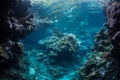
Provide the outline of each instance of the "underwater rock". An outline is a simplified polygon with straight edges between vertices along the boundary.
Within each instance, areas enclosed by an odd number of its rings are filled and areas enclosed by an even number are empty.
[[[111,44],[109,38],[109,34],[108,34],[106,29],[101,29],[101,31],[97,32],[95,36],[93,53],[91,57],[89,57],[88,61],[84,64],[80,70],[80,76],[81,76],[83,80],[85,79],[86,80],[92,80],[103,79],[103,78],[106,73],[105,74],[106,70],[106,69],[102,67],[107,63],[108,59],[106,58],[108,58],[110,54],[109,51],[111,48]]]
[[[109,26],[108,24],[109,28],[117,27],[117,23],[118,24],[120,23],[118,22],[120,14],[119,15],[120,11],[119,9],[120,7],[120,3],[116,2],[113,2],[107,9],[107,18],[108,22]]]
[[[107,31],[108,30],[103,29],[95,35],[95,41],[94,39],[95,43],[94,49],[96,52],[103,51],[104,52],[105,51],[109,51],[110,47],[111,49],[109,37]]]
[[[34,29],[34,25],[32,24],[30,19],[33,18],[33,15],[28,12],[28,8],[30,7],[29,4],[30,6],[30,1],[28,0],[27,1],[21,0],[17,1],[19,0],[10,1],[10,0],[6,2],[2,1],[0,3],[1,3],[0,10],[1,10],[0,17],[1,17],[0,22],[1,20],[0,27],[1,25],[0,30],[0,34],[4,34],[5,35],[0,35],[0,40],[1,38],[0,42],[2,43],[5,42],[9,39],[14,40],[12,41],[17,41],[19,37],[25,36],[23,35],[25,34],[29,31],[32,31]],[[23,23],[23,22],[27,21],[29,22],[29,24],[27,23]],[[21,21],[22,18],[22,22]],[[20,8],[21,7],[23,8]]]
[[[119,47],[120,38],[119,37],[120,25],[119,20],[120,22],[120,2],[115,0],[115,1],[112,2],[106,10],[108,12],[106,13],[107,17],[108,29],[110,40],[111,38],[111,42],[113,46],[113,47],[111,51],[111,57],[114,58],[119,59],[119,57],[118,57],[120,54],[119,55],[120,49],[119,51],[120,45]]]
[[[28,0],[27,1],[21,0],[17,1],[19,0],[13,0],[15,1],[8,0],[7,2],[3,1],[0,1],[1,5],[0,6],[1,13],[0,14],[1,19],[0,17],[0,35],[1,33],[0,38],[0,42],[1,44],[5,44],[4,47],[3,46],[1,50],[4,50],[0,52],[4,53],[2,52],[5,50],[7,55],[11,56],[12,59],[13,55],[13,54],[17,53],[18,54],[22,53],[21,47],[22,49],[22,44],[17,42],[19,38],[23,37],[25,34],[33,30],[34,29],[34,25],[32,23],[30,19],[33,18],[33,15],[29,13],[28,14],[28,9],[30,6],[30,1]],[[29,22],[29,24],[24,22],[27,21]],[[5,35],[2,35],[3,34]],[[5,58],[5,55],[4,56]]]
[[[0,79],[4,80],[8,79],[13,80],[15,79],[24,80],[26,79],[26,74],[24,74],[22,75],[24,69],[21,69],[21,65],[22,67],[22,68],[26,66],[23,65],[24,61],[22,61],[22,57],[23,53],[22,49],[23,45],[22,43],[18,42],[19,38],[23,38],[26,34],[34,30],[35,29],[35,25],[33,24],[31,20],[34,16],[28,11],[30,7],[31,3],[30,0],[6,0],[8,1],[1,0],[0,3],[0,71],[1,69],[0,75]]]
[[[97,34],[95,37],[95,53],[93,53],[91,58],[89,59],[88,60],[85,65],[84,64],[80,71],[80,77],[81,75],[83,79],[88,80],[110,80],[108,79],[115,80],[119,80],[120,78],[118,75],[119,75],[120,70],[117,68],[120,67],[119,57],[120,49],[119,51],[120,47],[119,45],[120,41],[120,22],[119,24],[120,18],[120,4],[119,0],[111,0],[111,1],[106,4],[108,5],[105,5],[105,9],[104,7],[107,23],[103,24],[108,28],[104,30],[101,30],[101,33]],[[94,68],[93,66],[89,68],[90,63],[95,64]],[[100,52],[102,53],[99,53]],[[85,77],[86,76],[88,77]]]
[[[28,10],[31,6],[31,1],[29,0],[18,0],[20,1],[15,0],[18,2],[16,6],[13,6],[14,14],[12,14],[18,18],[21,18],[26,16],[27,14],[28,16]]]

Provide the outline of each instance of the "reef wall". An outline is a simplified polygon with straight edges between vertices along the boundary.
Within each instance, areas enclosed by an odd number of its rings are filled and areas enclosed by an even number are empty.
[[[23,75],[19,73],[20,71],[21,70],[17,68],[20,68],[20,65],[18,64],[22,64],[22,60],[21,62],[20,58],[23,54],[22,53],[22,48],[23,44],[19,42],[18,41],[19,38],[21,38],[25,37],[26,34],[35,29],[35,25],[33,24],[32,24],[31,20],[34,16],[33,14],[29,12],[29,9],[31,5],[31,2],[28,0],[1,0],[0,3],[0,79],[5,80],[6,80],[6,76],[9,80],[12,80],[19,77],[20,80],[24,80],[20,78],[19,75]],[[9,79],[9,77],[11,77],[12,75],[13,79]],[[12,69],[8,69],[11,67],[12,65]],[[17,69],[16,70],[16,71],[13,70]]]
[[[119,58],[120,52],[120,44],[119,46],[120,40],[120,1],[118,0],[111,0],[109,3],[108,1],[107,5],[104,5],[105,4],[107,3],[104,3],[102,4],[105,6],[103,6],[103,10],[106,16],[106,23],[103,25],[107,28],[101,30],[100,32],[96,34],[95,39],[94,51],[92,55],[86,63],[85,66],[84,64],[80,71],[80,75],[83,79],[84,80],[119,80],[120,78],[120,68],[119,70],[120,64]]]

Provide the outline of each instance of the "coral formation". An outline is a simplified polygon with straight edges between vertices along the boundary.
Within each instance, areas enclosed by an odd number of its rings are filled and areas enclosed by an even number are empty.
[[[20,37],[24,37],[24,35],[30,31],[32,31],[33,30],[35,26],[32,23],[30,19],[33,18],[33,14],[28,13],[28,10],[30,6],[30,1],[28,0],[26,1],[22,0],[18,0],[20,1],[16,0],[12,1],[8,0],[7,2],[5,1],[0,1],[1,5],[0,6],[0,12],[1,10],[0,17],[1,17],[0,20],[0,41],[1,45],[5,44],[4,47],[1,47],[2,52],[3,50],[4,52],[6,48],[6,53],[7,51],[10,56],[11,50],[14,52],[20,53],[22,52],[19,52],[21,47],[19,46],[22,44],[18,43],[17,42]]]
[[[23,53],[22,49],[23,45],[22,43],[18,42],[19,38],[21,38],[25,36],[25,34],[26,34],[31,31],[35,29],[35,25],[33,24],[31,20],[34,16],[32,13],[28,12],[31,5],[31,4],[30,0],[6,0],[8,1],[1,0],[0,3],[0,68],[1,72],[0,73],[0,77],[2,80],[6,80],[5,76],[6,77],[13,76],[14,80],[16,76],[14,74],[14,72],[17,71],[15,67],[16,65],[18,69],[19,68],[21,67],[17,65],[21,64],[19,63],[22,62],[21,57],[23,54],[21,53]],[[12,74],[10,75],[9,71],[14,71],[10,73]],[[20,75],[18,74],[17,77],[18,75],[20,79]],[[18,70],[19,73],[22,72]],[[17,72],[15,73],[16,75],[17,73]],[[8,69],[10,68],[11,70]]]
[[[95,48],[94,52],[95,51],[92,55],[92,56],[81,69],[80,72],[80,76],[85,80],[110,80],[108,79],[114,80],[118,80],[120,79],[119,75],[120,69],[119,70],[120,65],[119,58],[120,52],[119,48],[120,48],[119,44],[120,40],[120,22],[119,24],[120,20],[120,4],[119,0],[114,0],[110,1],[104,10],[106,17],[107,23],[103,24],[108,28],[100,31],[104,32],[105,30],[106,34],[101,33],[101,32],[95,36]]]
[[[81,45],[82,42],[81,42],[76,38],[74,34],[68,33],[64,33],[60,32],[57,28],[55,28],[52,33],[48,38],[41,40],[40,39],[38,43],[39,45],[39,50],[42,52],[38,52],[37,56],[38,55],[39,56],[38,61],[38,63],[41,63],[41,60],[44,64],[44,66],[47,66],[47,70],[50,72],[48,72],[52,77],[52,79],[57,79],[64,78],[64,74],[65,76],[67,73],[68,77],[70,75],[77,75],[75,76],[71,76],[72,79],[78,79],[77,68],[79,68],[74,66],[77,66],[73,64],[81,65],[80,60],[82,60],[82,58],[83,52],[85,57],[85,49],[86,51],[85,45]]]
[[[54,29],[52,34],[53,35],[48,38],[49,39],[43,40],[41,41],[40,39],[39,43],[40,45],[45,47],[47,50],[46,51],[49,56],[50,57],[60,61],[68,60],[66,61],[72,60],[72,57],[73,59],[76,54],[77,56],[78,50],[79,43],[78,45],[77,40],[75,36],[76,35],[70,34],[65,34],[58,31],[58,29]]]
[[[99,79],[105,79],[103,78],[107,76],[104,75],[106,71],[107,70],[103,68],[104,67],[103,65],[109,64],[106,62],[110,61],[107,59],[109,56],[109,49],[113,47],[111,45],[110,43],[108,34],[106,29],[103,29],[95,35],[95,39],[94,43],[95,43],[94,47],[94,51],[91,57],[89,57],[88,61],[84,64],[80,71],[80,73],[81,77],[85,80],[92,80],[90,79],[94,80]],[[102,70],[104,69],[104,71],[101,71],[101,68]]]
[[[113,57],[119,59],[119,57],[116,57],[120,55],[119,53],[120,51],[119,50],[120,46],[119,45],[120,39],[119,35],[120,27],[120,2],[114,1],[116,2],[113,2],[107,9],[107,13],[108,11],[107,16],[107,22],[108,26],[107,24],[108,27],[109,35],[111,39],[111,41],[113,45],[113,49],[111,51],[111,57]]]
[[[93,38],[95,38],[94,43],[94,48],[95,52],[97,52],[101,51],[102,52],[109,51],[110,47],[110,45],[109,47],[110,43],[107,31],[106,29],[102,29],[100,32],[96,33],[95,37]],[[104,45],[104,46],[103,47],[103,45]]]
[[[0,38],[1,39],[0,42],[3,42],[1,43],[8,41],[6,40],[10,39],[14,41],[17,41],[18,38],[22,36],[27,32],[33,30],[34,26],[31,22],[30,19],[31,18],[33,17],[33,14],[28,13],[29,6],[30,6],[30,2],[29,0],[27,1],[27,2],[25,1],[19,0],[21,1],[14,0],[16,1],[10,1],[10,0],[7,2],[1,1],[0,10],[1,8],[0,18],[1,16],[0,22],[1,20],[0,27],[1,25],[0,30],[0,35],[1,33]],[[25,3],[25,5],[23,6],[19,5],[22,4]],[[28,5],[28,1],[29,1],[29,3]],[[23,8],[18,8],[21,7]],[[24,10],[26,11],[21,11]],[[2,35],[3,34],[5,35]]]

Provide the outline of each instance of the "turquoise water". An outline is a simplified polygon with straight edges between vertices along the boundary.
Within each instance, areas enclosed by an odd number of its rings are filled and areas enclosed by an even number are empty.
[[[90,1],[88,0],[55,0],[51,1],[47,0],[41,2],[41,0],[33,0],[32,2],[32,6],[30,10],[34,13],[35,17],[32,21],[37,26],[35,30],[26,36],[23,40],[19,40],[24,43],[24,53],[26,57],[24,58],[28,59],[26,61],[28,67],[28,71],[31,79],[40,80],[80,80],[79,73],[78,73],[80,68],[85,62],[90,55],[92,54],[92,50],[91,47],[93,46],[94,42],[94,36],[96,32],[103,28],[104,18],[101,8],[97,0]],[[75,46],[73,47],[74,44],[71,42],[75,41]],[[61,40],[65,41],[67,42],[62,42]],[[65,45],[69,45],[69,47],[67,46]],[[74,59],[71,58],[75,57],[74,58]],[[70,48],[71,50],[68,49]]]

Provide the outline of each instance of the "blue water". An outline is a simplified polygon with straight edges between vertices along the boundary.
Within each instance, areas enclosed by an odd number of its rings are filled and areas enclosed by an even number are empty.
[[[91,47],[93,46],[94,42],[94,36],[96,32],[103,28],[104,18],[101,8],[97,1],[97,0],[90,1],[88,0],[80,1],[82,0],[53,0],[53,2],[48,0],[48,1],[49,2],[45,3],[46,0],[42,2],[39,2],[42,0],[33,0],[32,6],[30,10],[31,11],[34,13],[35,17],[32,21],[37,26],[36,30],[35,30],[27,35],[24,39],[20,40],[20,41],[24,43],[24,50],[27,61],[25,62],[29,63],[28,67],[29,71],[29,74],[31,79],[40,80],[78,80],[80,79],[78,71],[79,71],[80,67],[84,64],[87,59],[92,53]],[[41,48],[40,44],[38,44],[43,42],[41,41],[49,40],[48,38],[51,36],[52,32],[55,28],[56,29],[62,33],[65,34],[72,34],[76,37],[76,41],[79,43],[80,43],[78,54],[78,56],[76,55],[77,60],[74,62],[64,62],[58,61],[57,64],[49,64],[50,59],[46,53],[46,48]],[[57,78],[56,76],[57,74]]]

